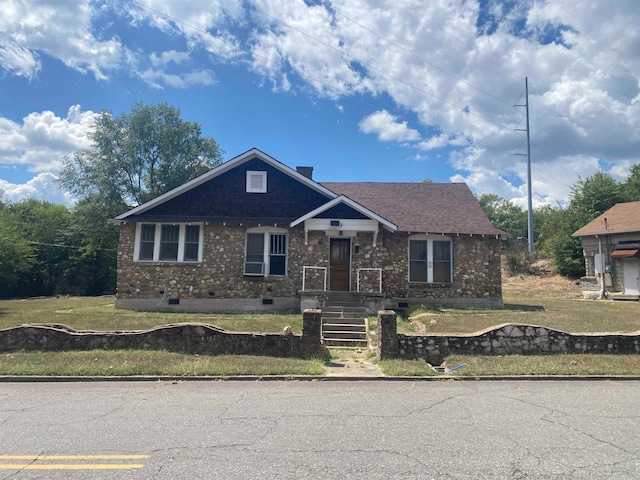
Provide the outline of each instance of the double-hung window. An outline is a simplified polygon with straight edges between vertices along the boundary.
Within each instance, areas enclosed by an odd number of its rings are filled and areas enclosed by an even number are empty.
[[[409,242],[409,282],[432,283],[451,283],[452,279],[452,247],[451,240],[447,237],[439,236],[435,237],[424,235],[415,235],[410,237]]]
[[[203,226],[199,224],[177,224],[143,223],[137,225],[136,236],[136,241],[134,249],[134,257],[136,261],[183,262],[202,262]]]
[[[244,274],[250,276],[286,276],[287,270],[287,236],[286,231],[279,229],[270,229],[263,226],[247,231],[244,268]]]

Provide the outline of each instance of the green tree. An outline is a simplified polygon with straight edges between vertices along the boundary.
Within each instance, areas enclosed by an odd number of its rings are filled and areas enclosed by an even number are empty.
[[[0,285],[4,285],[0,292],[0,297],[7,298],[19,295],[19,285],[24,279],[28,278],[35,260],[32,246],[18,230],[16,227],[16,221],[9,208],[0,202]]]
[[[88,293],[101,293],[115,290],[118,229],[106,221],[134,206],[142,204],[187,182],[221,163],[223,152],[215,140],[202,135],[200,125],[180,119],[180,110],[165,103],[147,106],[136,102],[130,112],[114,117],[107,109],[101,113],[89,133],[90,147],[75,153],[73,157],[63,159],[63,168],[59,181],[62,187],[76,195],[79,200],[73,211],[74,234],[83,233],[82,248],[78,253],[77,268],[68,275],[85,285]]]
[[[122,211],[129,207],[142,204],[186,182],[219,164],[223,153],[215,139],[202,136],[199,124],[182,120],[180,116],[180,110],[165,103],[147,106],[137,102],[132,108],[131,112],[115,117],[107,109],[101,113],[89,133],[90,147],[75,153],[72,158],[63,158],[63,168],[59,180],[62,186],[82,199],[88,197],[101,197],[101,201]]]
[[[583,254],[580,239],[571,237],[571,234],[616,204],[625,201],[624,188],[610,175],[598,170],[594,175],[584,179],[580,179],[572,185],[569,205],[565,208],[557,209],[546,219],[542,236],[542,243],[544,251],[552,258],[558,272],[563,275],[571,277],[579,277],[585,274]]]
[[[495,227],[510,234],[512,240],[520,238],[527,238],[528,227],[527,213],[511,202],[494,194],[483,194],[478,199],[481,206]]]
[[[22,278],[17,286],[17,295],[24,296],[50,295],[56,293],[64,293],[68,283],[67,273],[73,262],[69,244],[70,230],[72,217],[70,212],[65,206],[35,199],[28,199],[10,206],[16,228],[20,236],[30,245],[33,252],[33,262],[28,276]]]
[[[640,201],[640,162],[631,167],[630,171],[630,175],[622,186],[624,196],[626,201]]]
[[[587,223],[618,203],[624,202],[625,198],[622,186],[610,175],[602,171],[598,171],[593,175],[584,179],[580,178],[571,188],[570,201],[569,207],[581,222]]]
[[[580,239],[572,238],[571,234],[584,225],[575,211],[569,207],[563,208],[553,208],[549,207],[541,211],[544,221],[541,225],[539,240],[542,249],[549,257],[555,266],[557,272],[562,275],[573,278],[577,278],[585,274],[585,268]]]

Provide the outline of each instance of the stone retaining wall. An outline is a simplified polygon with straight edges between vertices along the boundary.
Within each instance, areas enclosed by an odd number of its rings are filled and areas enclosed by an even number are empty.
[[[183,353],[215,355],[230,354],[309,358],[324,355],[324,349],[320,341],[320,329],[321,319],[319,310],[306,310],[303,314],[303,335],[296,335],[288,333],[276,334],[230,332],[211,325],[192,323],[166,325],[143,331],[111,332],[77,331],[65,325],[60,324],[24,325],[0,330],[0,352],[25,351],[65,351],[103,349],[107,350],[118,349],[164,350]]]
[[[381,358],[406,357],[420,357],[433,364],[440,364],[448,355],[501,355],[578,354],[640,354],[640,332],[628,333],[624,332],[614,333],[587,333],[573,334],[538,326],[517,324],[505,324],[470,334],[434,334],[428,335],[398,334],[396,330],[394,312],[382,311],[378,313],[378,330],[379,354]]]

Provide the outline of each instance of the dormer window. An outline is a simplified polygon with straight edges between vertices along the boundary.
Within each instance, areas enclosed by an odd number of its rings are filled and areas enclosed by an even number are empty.
[[[267,171],[246,171],[246,193],[267,193]]]

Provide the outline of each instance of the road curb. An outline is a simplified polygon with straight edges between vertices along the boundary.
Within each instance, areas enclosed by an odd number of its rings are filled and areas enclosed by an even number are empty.
[[[101,382],[132,382],[136,381],[149,382],[222,381],[313,381],[317,382],[356,381],[389,381],[394,382],[403,381],[407,382],[438,381],[527,381],[640,381],[640,376],[601,376],[597,375],[575,376],[568,375],[490,376],[425,376],[421,377],[411,376],[319,376],[282,375],[262,376],[244,375],[224,376],[8,376],[0,376],[0,382],[7,383],[55,383],[74,382],[78,383]]]

